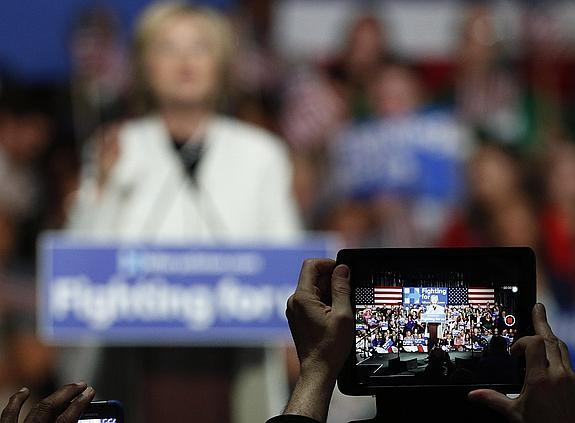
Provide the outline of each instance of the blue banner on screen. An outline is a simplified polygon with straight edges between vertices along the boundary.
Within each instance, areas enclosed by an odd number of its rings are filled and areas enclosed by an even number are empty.
[[[333,257],[335,253],[333,238],[314,238],[309,241],[291,245],[241,246],[162,246],[134,244],[109,244],[81,241],[51,234],[41,241],[40,250],[39,329],[44,339],[51,342],[69,344],[82,344],[88,341],[97,341],[110,344],[213,344],[226,345],[259,344],[290,338],[285,315],[286,300],[295,288],[302,260],[312,257]]]
[[[405,305],[426,305],[434,303],[444,306],[447,304],[448,289],[445,287],[403,287],[403,301]]]
[[[429,323],[443,323],[446,321],[445,310],[445,305],[447,304],[448,290],[446,287],[403,287],[403,302],[405,306],[416,305],[420,305],[425,306],[421,318],[422,322]]]

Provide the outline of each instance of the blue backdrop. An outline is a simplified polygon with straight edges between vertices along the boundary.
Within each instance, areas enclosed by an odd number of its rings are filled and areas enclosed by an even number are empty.
[[[14,1],[7,0],[0,2],[0,70],[8,71],[26,82],[64,82],[69,74],[68,35],[74,19],[84,10],[89,7],[102,6],[116,10],[125,35],[129,34],[136,18],[140,12],[152,0],[58,0],[54,1],[44,0]],[[202,0],[194,3],[209,5],[228,11],[236,5],[237,0]]]

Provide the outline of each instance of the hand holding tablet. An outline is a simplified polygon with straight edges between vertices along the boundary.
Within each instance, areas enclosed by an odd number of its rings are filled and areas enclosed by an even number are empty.
[[[522,338],[515,343],[512,349],[513,354],[525,356],[527,365],[524,387],[518,398],[512,399],[496,391],[488,389],[475,390],[469,393],[469,399],[483,404],[501,413],[514,422],[533,423],[545,420],[560,423],[574,422],[575,416],[575,377],[567,348],[564,342],[556,337],[548,323],[544,306],[537,303],[533,310],[533,323],[536,335]]]
[[[544,306],[535,305],[535,260],[531,250],[523,248],[498,248],[494,249],[434,249],[342,250],[337,262],[346,264],[351,272],[351,280],[330,260],[311,260],[304,263],[296,292],[288,304],[288,318],[302,366],[316,371],[303,371],[283,415],[270,419],[267,423],[310,422],[325,421],[333,386],[332,374],[345,355],[346,349],[352,349],[338,379],[340,390],[354,395],[371,394],[376,396],[378,414],[371,422],[420,420],[433,421],[500,422],[533,423],[545,420],[561,423],[575,422],[575,378],[566,345],[554,335],[547,321]],[[401,343],[368,347],[367,354],[398,354],[400,364],[402,354],[425,354],[424,369],[433,367],[432,378],[416,377],[417,369],[393,365],[388,377],[377,377],[372,370],[362,373],[357,357],[364,352],[356,345],[370,326],[390,332],[394,326],[405,334]],[[422,349],[429,346],[430,332],[427,326],[422,337],[418,325],[448,325],[460,341],[445,342],[446,336],[435,334],[439,340],[429,354]],[[492,381],[476,383],[476,374],[465,368],[475,361],[482,371],[492,367],[498,371],[485,373]],[[455,353],[470,354],[472,360],[453,363],[449,355]],[[430,306],[434,314],[443,307],[444,316],[432,316],[425,322],[420,318]],[[360,313],[365,322],[346,329],[346,322]],[[419,314],[403,316],[399,308],[420,310]],[[467,382],[463,384],[436,384],[436,377],[451,382]],[[473,404],[483,404],[499,413],[489,415],[484,408]],[[514,401],[502,392],[520,392]],[[459,373],[460,379],[445,378],[450,372]],[[383,308],[384,319],[377,319],[378,308]],[[356,348],[350,348],[350,339],[355,334]],[[486,334],[492,336],[487,344],[480,342]],[[532,320],[536,335],[529,335]],[[474,329],[465,337],[468,323]],[[507,371],[513,362],[518,366],[511,372]],[[517,358],[526,357],[526,367]],[[385,310],[388,303],[397,307]],[[351,311],[345,301],[346,297],[351,303]],[[334,336],[336,326],[341,332]],[[333,313],[332,303],[339,312]],[[482,386],[491,389],[475,389]]]
[[[286,312],[300,363],[300,375],[290,401],[284,412],[285,414],[302,415],[321,421],[325,420],[330,399],[339,370],[349,354],[353,340],[353,323],[350,298],[349,268],[344,265],[337,266],[333,260],[325,259],[311,259],[304,262],[301,271],[296,292],[289,298]]]

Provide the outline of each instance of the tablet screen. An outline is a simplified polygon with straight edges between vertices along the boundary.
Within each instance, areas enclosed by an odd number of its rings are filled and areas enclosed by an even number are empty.
[[[523,382],[522,364],[509,352],[513,343],[525,328],[525,319],[530,324],[525,315],[525,302],[532,297],[532,286],[528,287],[524,279],[525,271],[507,258],[495,256],[484,260],[460,260],[451,262],[452,258],[430,260],[414,257],[391,260],[367,260],[360,270],[352,268],[353,301],[355,317],[354,378],[358,385],[369,386],[500,385],[517,385]]]

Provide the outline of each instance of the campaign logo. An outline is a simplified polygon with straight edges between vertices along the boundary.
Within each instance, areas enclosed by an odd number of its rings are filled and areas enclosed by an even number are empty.
[[[420,304],[421,297],[420,288],[410,287],[405,287],[403,291],[403,300],[404,304],[408,305],[415,304]]]

